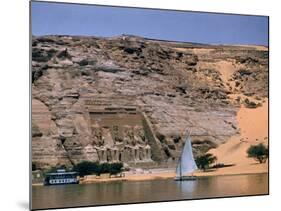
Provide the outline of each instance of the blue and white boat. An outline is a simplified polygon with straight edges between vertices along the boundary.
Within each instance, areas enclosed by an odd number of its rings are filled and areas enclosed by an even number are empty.
[[[79,184],[78,176],[77,172],[67,172],[63,169],[60,169],[56,171],[58,172],[51,173],[47,173],[45,178],[44,181],[44,185],[54,185],[71,184]]]

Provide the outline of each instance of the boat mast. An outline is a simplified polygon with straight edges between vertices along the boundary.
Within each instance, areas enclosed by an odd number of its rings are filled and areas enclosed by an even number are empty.
[[[182,168],[181,161],[182,157],[180,157],[180,164],[179,162],[180,168],[180,178],[182,178]]]
[[[180,180],[182,177],[182,165],[181,164],[183,152],[184,147],[186,143],[184,143],[183,148],[181,152],[181,154],[179,159],[179,163],[180,167],[179,165],[180,171]],[[187,134],[188,136],[188,133]]]
[[[182,167],[181,163],[183,154],[183,151],[184,150],[182,150],[179,161],[180,169],[180,178],[182,178]],[[190,135],[189,131],[186,129],[187,133],[185,140],[186,139],[190,136]],[[185,142],[183,146],[183,149],[184,149],[186,142]]]

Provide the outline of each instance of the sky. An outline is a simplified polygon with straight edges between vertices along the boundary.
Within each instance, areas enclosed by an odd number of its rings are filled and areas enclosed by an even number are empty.
[[[125,34],[135,35],[150,38],[175,41],[192,42],[210,44],[242,44],[261,45],[268,46],[268,18],[264,16],[252,16],[223,14],[192,12],[182,12],[169,10],[141,9],[103,6],[39,2],[31,2],[32,34],[36,36],[47,35],[80,35],[110,37]]]

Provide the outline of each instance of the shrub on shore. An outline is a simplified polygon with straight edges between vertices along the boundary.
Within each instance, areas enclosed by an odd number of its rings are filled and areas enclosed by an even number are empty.
[[[113,174],[111,175],[117,174],[122,172],[123,164],[124,163],[104,163],[100,164],[96,162],[84,161],[81,162],[77,164],[73,167],[73,171],[75,171],[79,173],[79,176],[82,176],[94,174],[99,175],[104,173],[108,173]]]
[[[37,170],[36,165],[36,164],[32,162],[32,171],[36,171]]]
[[[98,167],[98,163],[91,162],[87,161],[83,161],[77,164],[73,167],[73,171],[75,171],[79,173],[79,176],[82,176],[89,175],[97,171],[98,171],[99,165]]]
[[[258,163],[265,163],[268,157],[269,153],[269,151],[267,147],[261,143],[257,145],[251,145],[248,149],[247,151],[248,157],[253,158],[258,161],[260,162]]]
[[[199,169],[203,169],[203,171],[207,171],[205,170],[211,167],[209,166],[217,160],[216,156],[213,155],[209,153],[202,155],[197,157],[195,160],[196,163]]]

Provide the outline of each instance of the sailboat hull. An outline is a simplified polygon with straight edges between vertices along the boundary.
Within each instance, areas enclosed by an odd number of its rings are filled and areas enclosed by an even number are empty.
[[[181,177],[175,177],[174,180],[177,181],[182,181],[193,180],[197,180],[197,177],[195,176],[183,176]]]

